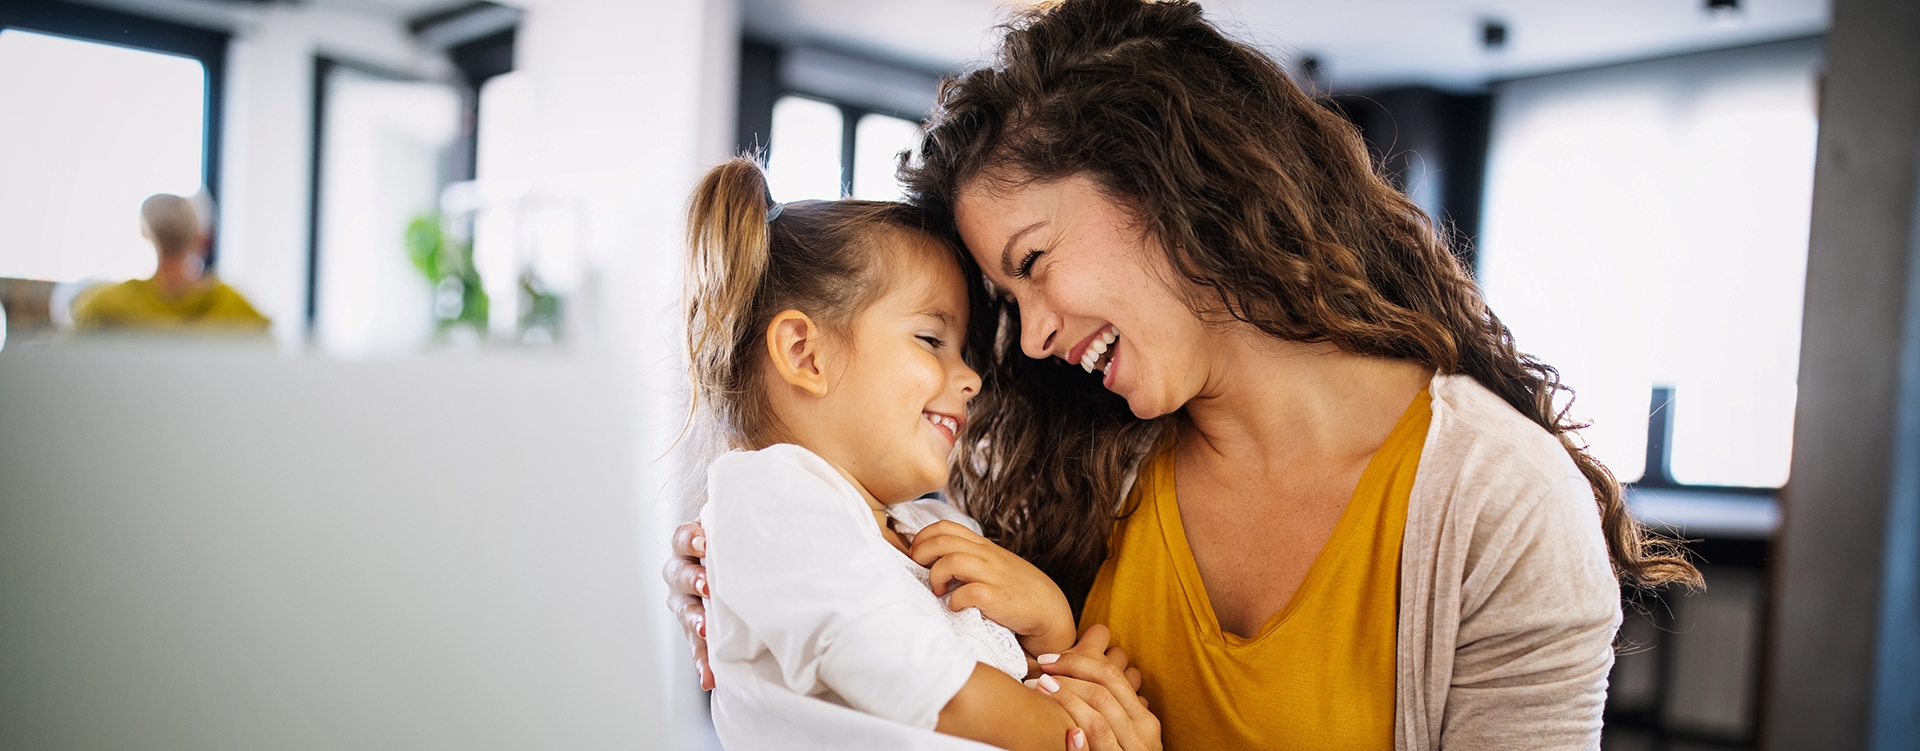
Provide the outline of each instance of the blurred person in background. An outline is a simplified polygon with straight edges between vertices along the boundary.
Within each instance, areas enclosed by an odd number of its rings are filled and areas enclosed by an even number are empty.
[[[146,199],[141,206],[141,234],[153,244],[159,260],[153,277],[103,286],[84,295],[74,307],[75,328],[82,332],[188,330],[263,334],[271,322],[237,292],[205,270],[213,217],[211,201],[203,198],[199,207],[194,200],[171,194],[157,194]]]

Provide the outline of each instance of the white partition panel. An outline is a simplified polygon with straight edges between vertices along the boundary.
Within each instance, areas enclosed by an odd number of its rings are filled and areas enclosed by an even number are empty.
[[[0,747],[47,749],[633,749],[673,747],[654,644],[659,599],[642,586],[658,569],[639,553],[640,509],[632,488],[633,435],[616,409],[620,390],[608,368],[575,360],[494,358],[370,363],[278,359],[270,352],[170,345],[43,349],[0,356]]]

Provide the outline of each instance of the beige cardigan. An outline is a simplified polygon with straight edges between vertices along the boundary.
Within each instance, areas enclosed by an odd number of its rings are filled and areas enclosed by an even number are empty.
[[[1469,376],[1441,375],[1431,381],[1432,418],[1411,495],[1401,557],[1397,659],[1395,744],[1398,751],[1485,749],[1598,749],[1614,636],[1621,620],[1619,589],[1610,564],[1592,491],[1558,441]]]

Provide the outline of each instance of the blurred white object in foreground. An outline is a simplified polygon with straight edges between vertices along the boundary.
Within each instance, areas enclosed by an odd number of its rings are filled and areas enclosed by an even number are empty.
[[[0,747],[54,749],[209,748],[342,749],[636,749],[674,746],[653,640],[661,627],[656,568],[640,554],[631,439],[616,417],[619,390],[602,366],[564,358],[492,358],[356,363],[280,359],[265,351],[123,343],[8,353],[0,359]]]

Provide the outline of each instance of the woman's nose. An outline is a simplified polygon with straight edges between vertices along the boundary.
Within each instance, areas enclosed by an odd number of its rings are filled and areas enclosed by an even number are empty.
[[[1052,352],[1060,327],[1058,318],[1045,310],[1033,310],[1030,318],[1024,308],[1021,312],[1022,323],[1021,342],[1024,353],[1029,357],[1035,359],[1043,359],[1049,356]]]

